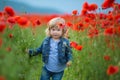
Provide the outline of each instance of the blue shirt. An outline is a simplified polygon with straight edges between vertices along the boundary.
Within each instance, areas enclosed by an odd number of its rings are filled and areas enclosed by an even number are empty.
[[[56,41],[51,38],[50,41],[50,50],[49,54],[48,63],[46,64],[45,65],[48,70],[52,72],[60,72],[64,70],[66,66],[66,64],[60,64],[59,60],[58,59],[58,45],[59,41],[60,40]]]

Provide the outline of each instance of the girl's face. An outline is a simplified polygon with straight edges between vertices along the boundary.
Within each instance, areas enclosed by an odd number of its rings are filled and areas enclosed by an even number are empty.
[[[54,27],[50,29],[50,34],[53,39],[58,39],[62,36],[62,32],[63,32],[61,28],[56,28]]]

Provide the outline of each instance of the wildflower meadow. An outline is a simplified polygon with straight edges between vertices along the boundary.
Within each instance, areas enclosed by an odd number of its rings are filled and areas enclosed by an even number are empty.
[[[47,27],[47,22],[51,19],[55,17],[59,16],[65,19],[67,28],[66,36],[70,41],[70,46],[72,47],[73,55],[73,61],[71,66],[66,68],[65,71],[65,75],[63,76],[63,80],[119,80],[120,78],[120,3],[115,2],[115,0],[104,0],[104,1],[101,6],[101,9],[104,10],[111,8],[111,10],[107,13],[97,12],[98,7],[96,4],[92,3],[85,2],[82,6],[82,11],[80,12],[76,10],[71,11],[71,14],[50,14],[46,15],[40,14],[29,14],[25,13],[17,14],[15,10],[10,6],[6,6],[1,12],[0,10],[0,80],[39,80],[41,70],[43,63],[41,59],[41,55],[35,56],[30,58],[28,54],[24,51],[28,48],[35,48],[39,47],[44,38],[46,37],[45,30]]]

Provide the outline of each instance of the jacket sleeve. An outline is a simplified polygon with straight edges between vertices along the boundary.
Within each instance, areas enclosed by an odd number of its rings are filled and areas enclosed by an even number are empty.
[[[35,56],[41,53],[42,53],[43,42],[40,47],[35,49],[29,49],[28,53],[29,51],[29,56],[32,57],[30,56]]]
[[[67,41],[66,52],[66,54],[68,61],[72,61],[73,57],[72,56],[72,48],[70,47],[70,43],[71,42]]]

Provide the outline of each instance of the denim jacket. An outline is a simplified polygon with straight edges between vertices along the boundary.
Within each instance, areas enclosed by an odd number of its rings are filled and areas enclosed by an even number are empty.
[[[69,42],[70,41],[64,38],[60,38],[60,42],[58,44],[58,59],[61,64],[67,64],[65,63],[69,61],[72,60],[72,52]],[[49,37],[45,38],[40,47],[34,50],[33,49],[29,49],[29,54],[30,56],[34,56],[40,53],[42,54],[42,60],[44,63],[48,63],[49,54],[50,50],[50,38],[52,37]]]

